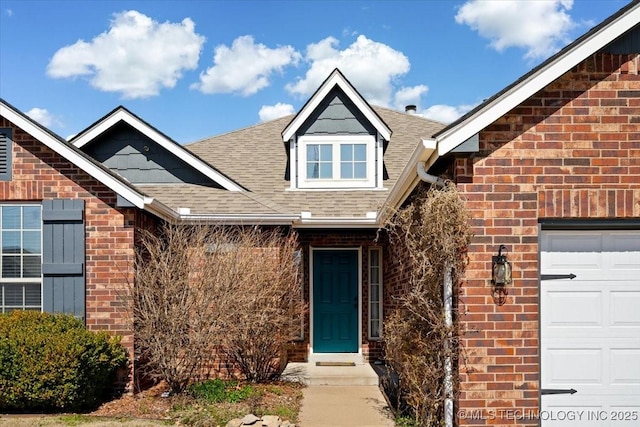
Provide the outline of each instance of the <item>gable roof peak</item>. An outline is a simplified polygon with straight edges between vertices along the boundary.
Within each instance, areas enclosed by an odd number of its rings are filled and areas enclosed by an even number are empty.
[[[96,140],[99,136],[120,123],[125,123],[169,152],[173,155],[212,180],[228,191],[244,191],[245,189],[233,180],[222,173],[193,153],[121,105],[120,105],[84,130],[70,141],[75,147],[81,149],[86,145]]]
[[[392,131],[364,98],[346,78],[342,72],[337,68],[335,68],[285,128],[282,133],[283,141],[289,141],[335,87],[338,87],[354,104],[364,116],[374,127],[381,136],[386,140],[390,140]]]

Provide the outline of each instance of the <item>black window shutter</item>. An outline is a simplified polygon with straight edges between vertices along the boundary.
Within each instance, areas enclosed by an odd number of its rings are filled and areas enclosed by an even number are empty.
[[[43,263],[42,267],[43,281],[43,291],[42,295],[43,311],[68,313],[85,321],[85,242],[84,201],[75,199],[55,199],[43,201]]]
[[[8,128],[0,128],[0,181],[11,181],[12,162],[11,164],[12,156],[12,129]]]

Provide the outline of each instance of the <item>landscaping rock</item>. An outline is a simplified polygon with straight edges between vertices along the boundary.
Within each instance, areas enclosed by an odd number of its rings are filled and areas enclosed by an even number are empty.
[[[245,416],[244,416],[242,420],[242,425],[253,425],[260,421],[261,419],[253,414],[249,414]]]
[[[287,420],[283,421],[279,416],[271,415],[266,415],[261,418],[258,417],[253,414],[248,414],[241,419],[237,418],[230,420],[224,427],[241,427],[245,426],[264,427],[296,427],[296,424],[292,423]]]
[[[281,427],[282,423],[282,419],[278,416],[270,415],[266,415],[262,417],[262,426],[265,427]]]

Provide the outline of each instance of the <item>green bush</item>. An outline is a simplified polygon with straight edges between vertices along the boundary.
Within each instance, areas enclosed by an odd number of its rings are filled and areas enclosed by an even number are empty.
[[[119,343],[120,339],[109,335],[105,332],[93,332],[86,330],[82,322],[68,315],[57,315],[28,311],[15,311],[10,314],[0,314],[0,410],[17,411],[42,411],[79,410],[94,407],[104,399],[113,389],[116,371],[127,364],[127,353]]]

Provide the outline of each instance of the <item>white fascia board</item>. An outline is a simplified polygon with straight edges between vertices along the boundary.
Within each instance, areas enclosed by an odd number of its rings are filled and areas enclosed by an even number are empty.
[[[296,228],[320,228],[318,227],[327,228],[378,228],[379,224],[375,218],[364,218],[360,217],[356,218],[329,218],[316,217],[309,219],[301,219],[292,225]]]
[[[120,109],[88,130],[72,142],[79,149],[121,121],[125,122],[185,162],[229,191],[244,191],[241,187],[219,173],[207,164],[151,127],[144,123],[124,109]]]
[[[144,210],[157,216],[162,219],[172,222],[174,222],[180,218],[177,212],[155,199],[146,196]]]
[[[511,89],[457,126],[437,136],[438,146],[438,154],[441,156],[447,153],[488,126],[533,95],[596,52],[632,28],[640,22],[640,2],[639,4],[592,36],[575,46],[566,53]]]
[[[147,198],[124,183],[117,179],[88,160],[71,147],[62,142],[28,120],[21,114],[8,107],[4,103],[0,103],[0,114],[29,134],[40,142],[54,151],[73,164],[81,169],[106,186],[130,202],[138,208],[143,209]]]
[[[371,108],[350,84],[348,84],[339,72],[334,72],[304,108],[287,127],[283,133],[283,141],[289,141],[295,133],[325,98],[334,86],[338,85],[367,119],[376,129],[385,140],[389,141],[391,136],[391,131],[380,119]]]
[[[214,214],[210,215],[201,214],[189,214],[187,215],[179,215],[179,221],[186,223],[202,223],[209,224],[232,225],[252,225],[256,224],[263,225],[291,225],[300,218],[298,215],[288,215],[284,214],[268,215],[221,214],[219,215]]]

